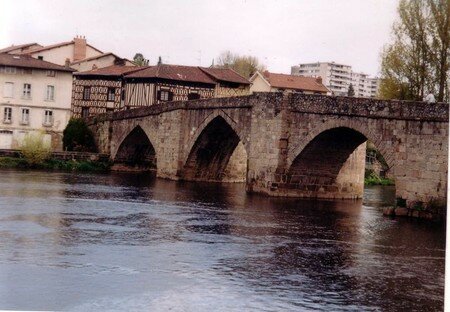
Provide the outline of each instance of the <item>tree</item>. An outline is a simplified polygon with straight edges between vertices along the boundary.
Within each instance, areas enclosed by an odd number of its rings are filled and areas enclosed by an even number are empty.
[[[398,7],[399,21],[393,24],[393,42],[385,46],[381,55],[381,74],[380,97],[387,98],[422,100],[427,93],[432,93],[436,95],[439,102],[449,98],[448,87],[450,40],[450,0],[401,0]]]
[[[355,94],[354,89],[352,83],[350,83],[348,90],[347,96],[348,95],[349,97],[353,97]]]
[[[257,71],[263,71],[266,69],[265,65],[260,63],[256,57],[247,55],[242,56],[238,54],[233,53],[229,51],[224,51],[226,52],[221,53],[217,59],[217,63],[216,67],[221,68],[230,68],[234,70],[243,76],[249,78]]]
[[[29,133],[25,136],[21,146],[21,151],[28,164],[32,166],[36,166],[41,164],[51,156],[51,150],[50,143],[44,141],[44,134],[41,130],[41,132],[35,132]]]
[[[96,151],[95,141],[92,133],[84,121],[80,118],[71,118],[68,124],[63,132],[63,146],[65,150],[71,151],[94,152]]]
[[[149,60],[144,58],[143,54],[139,53],[136,53],[133,59],[134,63],[138,66],[147,66],[149,64]]]

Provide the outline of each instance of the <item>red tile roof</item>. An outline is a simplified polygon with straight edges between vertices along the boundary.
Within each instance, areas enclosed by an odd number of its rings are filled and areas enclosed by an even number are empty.
[[[236,72],[232,69],[228,68],[214,68],[210,67],[208,68],[200,67],[200,69],[217,80],[221,81],[237,83],[242,84],[250,84],[249,80],[248,80]]]
[[[147,67],[128,66],[120,65],[113,65],[108,67],[100,68],[88,71],[74,73],[75,76],[81,76],[85,77],[90,76],[105,76],[118,77],[124,74],[131,73],[142,70],[146,69]]]
[[[30,68],[50,70],[63,71],[72,72],[76,70],[69,67],[69,68],[45,61],[37,59],[27,55],[15,55],[4,53],[0,53],[0,65],[7,66],[26,68]]]
[[[271,86],[276,88],[291,89],[309,91],[325,93],[330,91],[316,78],[310,77],[305,77],[292,75],[272,73],[265,71],[262,75],[270,84]]]
[[[36,43],[27,43],[29,44],[14,45],[1,49],[0,48],[0,53],[5,53],[18,49],[22,49],[35,45],[39,45]]]
[[[136,72],[131,74],[126,75],[126,78],[155,78],[171,80],[189,82],[195,82],[209,84],[216,84],[216,81],[214,80],[208,75],[198,67],[190,66],[172,65],[164,64],[154,66],[150,66],[145,69]]]

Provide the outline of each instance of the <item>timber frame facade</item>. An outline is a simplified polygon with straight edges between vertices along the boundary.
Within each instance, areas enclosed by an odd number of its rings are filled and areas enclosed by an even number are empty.
[[[160,64],[156,66],[137,67],[133,66],[123,66],[117,65],[74,74],[72,97],[72,117],[86,117],[103,113],[154,105],[172,101],[183,101],[221,97],[244,96],[250,94],[250,83],[247,79],[230,69],[206,68],[198,67]]]

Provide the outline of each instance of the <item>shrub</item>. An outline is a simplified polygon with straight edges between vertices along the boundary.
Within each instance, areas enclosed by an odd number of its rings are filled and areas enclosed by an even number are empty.
[[[44,142],[44,132],[31,132],[25,136],[20,149],[21,149],[22,154],[29,165],[34,166],[40,165],[51,156],[51,148],[49,143]]]
[[[63,132],[63,146],[65,150],[72,151],[91,152],[95,152],[96,148],[94,138],[92,133],[83,120],[78,118],[71,118],[68,124]]]

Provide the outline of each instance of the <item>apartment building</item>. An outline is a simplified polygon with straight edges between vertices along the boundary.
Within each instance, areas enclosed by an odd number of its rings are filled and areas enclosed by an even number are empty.
[[[354,72],[351,66],[332,62],[318,62],[316,63],[306,63],[297,65],[291,67],[291,74],[294,75],[309,77],[321,77],[324,84],[332,93],[334,95],[343,96],[347,96],[350,84],[352,84],[355,92],[354,96],[361,97],[376,97],[378,92],[379,78],[371,78],[367,75],[363,73]]]
[[[371,78],[366,74],[362,73],[352,72],[351,81],[356,97],[376,97],[378,93],[379,86],[380,80],[377,78]]]
[[[27,55],[14,55],[6,53],[0,53],[0,60],[0,149],[16,149],[20,147],[25,136],[31,132],[40,131],[44,132],[44,140],[50,144],[53,150],[62,150],[62,133],[70,118],[70,107],[72,76],[73,69],[67,66],[62,66],[37,59]]]

